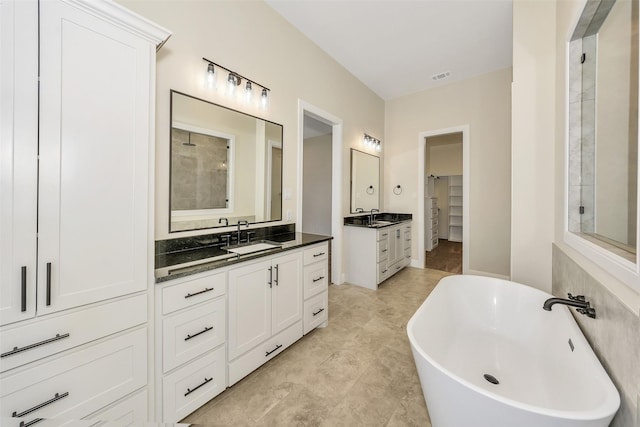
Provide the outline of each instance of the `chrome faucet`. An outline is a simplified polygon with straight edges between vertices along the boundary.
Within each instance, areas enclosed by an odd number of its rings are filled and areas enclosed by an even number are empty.
[[[228,226],[228,219],[225,217],[221,217],[218,222],[219,224],[223,222],[223,221],[225,222],[225,226]]]
[[[561,304],[569,306],[576,307],[578,313],[585,315],[592,318],[596,318],[596,313],[595,308],[591,307],[589,302],[586,301],[584,296],[580,295],[574,296],[570,293],[568,295],[568,299],[558,298],[553,297],[546,300],[543,305],[543,309],[547,311],[551,311],[553,305],[557,304]]]
[[[375,219],[375,213],[379,213],[380,212],[379,209],[374,209],[376,208],[372,209],[371,208],[369,219],[369,223],[372,224],[374,223]]]
[[[364,213],[364,209],[362,208],[356,208],[355,211],[357,213]]]
[[[249,226],[248,221],[244,220],[239,220],[237,223],[237,240],[239,245],[241,242],[241,225],[245,225],[247,227]]]

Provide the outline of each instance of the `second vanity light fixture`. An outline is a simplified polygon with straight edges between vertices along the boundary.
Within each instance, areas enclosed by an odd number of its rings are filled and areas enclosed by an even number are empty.
[[[373,149],[378,152],[381,152],[381,141],[365,133],[363,139],[363,144],[366,148]]]
[[[262,108],[267,108],[270,89],[267,87],[239,74],[208,59],[203,57],[202,59],[207,63],[207,67],[205,76],[207,84],[210,88],[216,88],[219,73],[216,69],[221,69],[227,72],[227,91],[230,96],[235,95],[237,88],[242,86],[243,79],[245,82],[242,96],[246,102],[250,102],[253,100],[254,86],[257,86],[256,90],[260,93],[260,104]]]

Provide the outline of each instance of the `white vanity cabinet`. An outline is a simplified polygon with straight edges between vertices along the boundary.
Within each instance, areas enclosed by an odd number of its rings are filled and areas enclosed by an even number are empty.
[[[410,264],[411,258],[411,221],[406,221],[381,228],[372,228],[357,226],[345,226],[344,230],[345,234],[347,265],[346,282],[376,290],[380,283]]]
[[[153,225],[150,198],[153,192],[153,137],[155,101],[155,50],[170,33],[110,1],[47,0],[0,1],[0,75],[1,83],[0,188],[0,418],[14,415],[26,424],[41,417],[83,418],[124,401],[137,392],[147,393],[148,296],[151,289],[152,267],[149,262]],[[134,411],[141,422],[148,419],[148,409]]]
[[[233,384],[283,350],[302,336],[302,273],[303,255],[302,251],[292,251],[284,255],[266,257],[257,262],[249,262],[229,271],[229,286],[228,305],[229,309],[228,332],[229,385]]]
[[[179,279],[157,287],[156,298],[158,346],[156,362],[158,403],[157,408],[157,419],[167,422],[177,422],[226,389],[227,384],[226,373],[226,295],[227,279],[225,270],[217,270]]]

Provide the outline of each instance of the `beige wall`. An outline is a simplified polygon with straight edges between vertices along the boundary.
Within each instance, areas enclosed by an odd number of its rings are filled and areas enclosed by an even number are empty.
[[[454,133],[427,138],[426,163],[425,174],[438,176],[459,175],[463,175],[463,154],[462,133]]]
[[[425,179],[418,176],[419,133],[465,125],[469,125],[470,145],[470,229],[469,268],[474,271],[504,276],[509,276],[510,217],[510,153],[511,69],[504,69],[484,75],[389,101],[386,105],[384,160],[384,210],[406,212],[417,216],[419,203],[423,202],[417,198],[419,182]],[[417,253],[418,227],[413,227],[413,254]],[[391,189],[400,184],[403,189],[402,195],[394,195]]]
[[[555,138],[555,163],[554,186],[555,190],[554,217],[555,244],[587,273],[592,276],[636,314],[640,314],[640,295],[608,272],[565,243],[564,239],[565,225],[565,202],[566,198],[565,183],[565,166],[566,162],[565,145],[567,130],[566,116],[567,104],[566,93],[568,89],[566,83],[568,71],[566,66],[568,45],[568,41],[581,13],[584,2],[579,1],[558,1],[556,12],[556,72],[555,77],[556,81],[555,104],[557,115]],[[546,22],[540,21],[537,25],[542,25]]]
[[[512,183],[511,246],[511,279],[550,292],[551,288],[551,255],[553,236],[554,134],[556,113],[554,109],[555,83],[555,54],[554,50],[555,38],[554,26],[556,5],[552,1],[515,1],[513,6],[513,36]]]
[[[331,202],[332,196],[331,192],[332,170],[331,165],[332,145],[332,135],[328,134],[304,139],[304,162],[303,179],[304,185],[303,198],[302,231],[315,234],[331,234],[331,213],[332,207]]]
[[[158,54],[157,63],[156,141],[156,234],[156,239],[168,239],[169,125],[169,90],[174,89],[261,117],[284,125],[283,154],[284,158],[283,187],[291,191],[292,199],[283,201],[283,217],[289,210],[296,221],[297,168],[298,100],[301,99],[343,120],[342,203],[345,216],[349,212],[349,147],[358,148],[364,131],[374,135],[382,135],[384,130],[384,102],[265,4],[258,1],[179,1],[119,0],[124,6],[169,29],[174,33]],[[265,112],[247,107],[209,90],[204,86],[203,78],[206,67],[201,57],[205,57],[271,88],[269,109]],[[171,238],[197,233],[172,233]]]

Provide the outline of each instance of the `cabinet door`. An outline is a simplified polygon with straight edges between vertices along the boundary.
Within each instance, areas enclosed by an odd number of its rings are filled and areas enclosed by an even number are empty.
[[[394,226],[389,229],[388,254],[388,265],[390,266],[396,263],[401,255],[402,251],[402,247],[401,230],[399,226]]]
[[[37,166],[38,94],[37,78],[38,62],[38,3],[34,1],[1,1],[0,6],[0,219],[0,326],[34,316],[36,288]]]
[[[92,7],[90,3],[53,1],[40,2],[40,157],[38,284],[38,315],[147,289],[148,183],[149,159],[153,157],[149,149],[150,113],[150,74],[156,47],[126,30],[124,26],[117,26],[84,9]]]
[[[228,339],[229,361],[271,337],[271,306],[273,274],[271,270],[271,261],[263,261],[234,269],[229,272],[228,303],[228,324],[229,330]]]
[[[302,318],[302,253],[299,252],[284,256],[273,259],[274,279],[274,285],[272,288],[273,297],[272,302],[272,334],[276,334]]]

